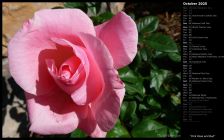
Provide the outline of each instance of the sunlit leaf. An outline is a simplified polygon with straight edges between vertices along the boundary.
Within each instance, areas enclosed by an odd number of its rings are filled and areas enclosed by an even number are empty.
[[[131,95],[137,94],[138,93],[143,96],[144,96],[145,90],[144,86],[143,86],[142,82],[138,81],[140,82],[134,83],[125,83],[125,88],[127,93]]]
[[[99,13],[101,6],[101,2],[86,2],[88,12],[87,10],[87,14],[90,16],[95,16]]]
[[[148,47],[152,48],[158,51],[165,52],[178,52],[178,49],[176,44],[173,39],[169,36],[165,35],[161,33],[156,33],[152,34],[145,39],[145,43],[146,43]]]
[[[132,129],[131,133],[133,137],[150,137],[154,138],[159,137],[166,137],[167,135],[167,127],[164,125],[156,121],[151,119],[152,118],[145,118]]]
[[[140,48],[140,53],[143,60],[146,61],[149,59],[148,52],[148,51],[146,47],[145,47],[141,49]]]
[[[169,137],[175,138],[180,136],[177,134],[179,134],[179,130],[177,129],[169,128],[168,130],[169,134]]]
[[[147,98],[147,100],[148,104],[154,108],[156,108],[160,109],[161,107],[160,103],[155,100],[155,99],[150,96]]]
[[[171,96],[171,101],[174,105],[178,105],[181,104],[180,94],[174,95],[173,93]]]
[[[113,129],[108,132],[106,137],[109,138],[129,138],[130,137],[129,133],[125,127],[123,126],[122,125],[119,119],[118,120],[116,124]]]
[[[155,16],[149,16],[145,17],[141,19],[140,20],[137,24],[137,28],[139,33],[150,32],[152,32],[156,30],[158,26],[159,23],[159,19]]]
[[[119,75],[122,80],[130,83],[135,83],[139,81],[139,78],[135,72],[133,71],[128,67],[123,67],[125,68],[119,69]]]
[[[181,57],[179,53],[168,53],[169,58],[174,61],[177,62],[181,62]]]
[[[160,70],[151,70],[151,81],[150,88],[155,88],[156,91],[159,92],[159,90],[163,82],[167,76],[168,75],[168,71],[166,70],[158,69]]]

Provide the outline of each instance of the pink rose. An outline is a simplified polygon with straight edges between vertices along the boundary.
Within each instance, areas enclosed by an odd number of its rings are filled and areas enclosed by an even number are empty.
[[[24,89],[27,101],[29,118],[31,123],[30,131],[43,135],[52,134],[66,134],[71,132],[78,128],[84,131],[89,135],[93,137],[105,137],[107,132],[113,128],[120,113],[120,108],[125,92],[124,83],[120,80],[117,69],[127,66],[133,59],[137,52],[137,42],[138,36],[135,22],[127,15],[123,12],[119,13],[110,20],[102,24],[95,27],[90,19],[85,13],[78,9],[49,9],[36,12],[33,18],[25,22],[21,30],[17,32],[10,42],[8,48],[8,54],[10,73],[17,83]]]

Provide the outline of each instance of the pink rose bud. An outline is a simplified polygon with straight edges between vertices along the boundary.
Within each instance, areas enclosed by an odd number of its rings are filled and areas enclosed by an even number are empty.
[[[29,119],[31,123],[30,131],[43,135],[54,134],[67,134],[79,128],[92,137],[105,137],[107,132],[113,128],[119,116],[120,108],[125,92],[125,85],[120,79],[117,70],[131,63],[137,52],[138,33],[135,22],[127,15],[123,12],[118,13],[110,20],[102,24],[95,27],[90,19],[85,13],[78,9],[49,9],[36,12],[33,18],[25,22],[21,30],[19,30],[11,40],[8,47],[8,54],[10,73],[20,87],[24,89],[26,97],[28,110]]]

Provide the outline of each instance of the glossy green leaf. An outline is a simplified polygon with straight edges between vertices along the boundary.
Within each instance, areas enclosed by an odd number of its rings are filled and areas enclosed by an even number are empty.
[[[176,77],[181,80],[181,73],[179,73],[175,75],[177,76]]]
[[[128,65],[130,66],[129,67],[133,69],[135,71],[139,70],[138,69],[142,64],[142,60],[141,56],[140,51],[138,51],[132,63]]]
[[[158,70],[151,70],[151,75],[150,73],[151,77],[151,81],[150,88],[155,88],[155,89],[158,93],[162,84],[166,78],[168,74],[168,72],[169,71],[160,69]]]
[[[148,110],[147,106],[143,104],[139,104],[139,110],[140,112],[144,112],[144,111]]]
[[[134,126],[140,121],[140,120],[136,114],[136,113],[131,116],[131,120],[129,121],[129,125],[133,127]]]
[[[166,137],[167,135],[167,127],[164,125],[156,121],[151,119],[152,118],[145,118],[132,129],[131,133],[133,137],[151,137],[151,138]]]
[[[136,101],[142,102],[144,100],[145,94],[140,95],[142,94],[135,94],[134,96]],[[144,90],[144,92],[145,92],[145,91]]]
[[[136,73],[133,72],[135,71],[133,71],[128,67],[124,67],[124,68],[117,70],[119,71],[119,75],[122,81],[125,81],[131,83],[135,83],[139,81],[139,79]]]
[[[167,92],[163,86],[161,86],[159,90],[158,94],[162,97],[166,96],[168,92]]]
[[[138,37],[138,45],[141,47],[145,46],[144,40],[145,38],[144,39],[144,34],[139,34]]]
[[[181,94],[174,95],[173,93],[171,96],[171,101],[174,105],[178,106],[177,105],[181,104],[181,99],[179,98],[181,98],[180,95]]]
[[[126,101],[122,103],[120,116],[121,120],[125,121],[126,120],[130,120],[132,116],[136,115],[135,114],[135,112],[137,107],[137,103],[134,101],[128,102]]]
[[[120,111],[120,119],[123,121],[125,118],[125,114],[128,106],[128,102],[126,101],[124,101],[121,106]]]
[[[177,129],[169,128],[168,130],[169,134],[169,138],[170,137],[174,138],[179,137],[179,130]]]
[[[89,16],[96,16],[97,15],[97,11],[95,6],[95,2],[86,2],[87,7],[88,11],[89,12],[87,12]]]
[[[110,19],[114,16],[111,12],[107,12],[103,13],[97,16],[92,16],[91,18],[93,21],[95,25],[101,24],[102,23]]]
[[[87,137],[87,134],[85,133],[81,130],[79,129],[77,129],[71,133],[70,137],[73,138],[83,138]]]
[[[165,35],[161,33],[156,33],[152,34],[145,39],[145,43],[146,43],[148,47],[152,48],[158,51],[165,52],[178,52],[178,49],[176,44],[174,40],[169,36]]]
[[[165,57],[167,54],[163,52],[159,51],[155,51],[154,58],[160,59],[161,58]]]
[[[174,61],[177,62],[181,62],[181,57],[179,53],[168,53],[169,58]]]
[[[158,28],[159,20],[156,16],[149,16],[145,17],[141,19],[140,20],[137,24],[137,28],[139,33],[149,32],[153,32]]]
[[[143,60],[146,61],[149,59],[148,52],[147,48],[145,47],[144,47],[140,49],[140,53]]]
[[[133,95],[137,94],[141,94],[139,95],[144,96],[145,90],[145,89],[141,81],[140,81],[136,83],[125,83],[125,87],[127,94]]]
[[[86,3],[84,2],[65,2],[64,5],[65,8],[78,8],[82,9],[87,7]]]
[[[87,10],[87,13],[90,17],[95,16],[97,16],[98,15],[101,8],[101,2],[86,2],[88,12]]]
[[[129,133],[125,127],[123,126],[122,125],[119,119],[116,124],[112,130],[108,132],[106,137],[109,138],[129,138],[130,137]]]
[[[159,112],[152,112],[151,114],[147,116],[148,119],[152,119],[152,120],[156,119],[161,116],[161,113]]]
[[[148,104],[152,107],[155,108],[160,109],[161,107],[160,103],[158,102],[153,98],[151,97],[153,96],[149,96],[147,99]]]
[[[106,21],[110,19],[114,16],[111,12],[106,12],[104,13],[103,13],[99,15],[103,20],[104,21]]]

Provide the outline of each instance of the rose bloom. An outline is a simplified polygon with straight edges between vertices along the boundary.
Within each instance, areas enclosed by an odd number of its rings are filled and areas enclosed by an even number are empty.
[[[20,29],[10,41],[8,48],[8,54],[10,73],[17,83],[25,92],[29,118],[31,125],[29,130],[35,133],[44,135],[53,134],[68,134],[78,128],[82,130],[92,137],[105,137],[107,132],[113,128],[119,116],[121,104],[125,94],[125,85],[120,79],[117,70],[118,69],[128,65],[134,58],[137,52],[138,33],[135,22],[127,15],[123,12],[118,13],[110,20],[100,25],[94,27],[92,21],[85,13],[78,9],[47,9],[36,12],[33,18],[24,23],[22,29]]]

